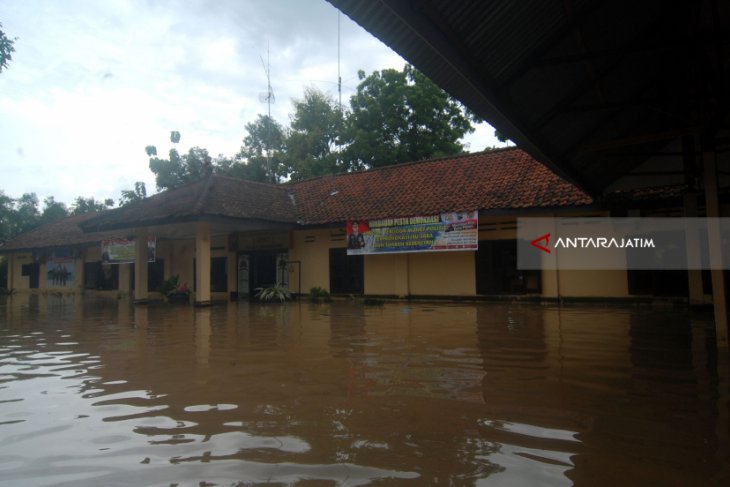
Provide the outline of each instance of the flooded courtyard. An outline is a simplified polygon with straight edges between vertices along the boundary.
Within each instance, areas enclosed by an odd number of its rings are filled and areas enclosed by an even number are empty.
[[[550,307],[528,304],[444,304],[396,302],[374,307],[347,301],[318,305],[303,301],[277,305],[230,303],[202,309],[158,303],[135,307],[125,300],[18,295],[0,300],[0,485],[112,486],[117,485],[290,485],[294,486],[363,485],[729,485],[730,475],[727,367],[716,356],[711,314],[670,308],[582,306]]]

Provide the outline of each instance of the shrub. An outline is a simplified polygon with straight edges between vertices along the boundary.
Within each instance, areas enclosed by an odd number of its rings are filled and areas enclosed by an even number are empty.
[[[309,296],[309,300],[314,303],[327,302],[331,302],[330,294],[328,291],[318,286],[310,288]]]
[[[257,288],[256,298],[262,301],[270,301],[277,300],[282,302],[291,299],[291,294],[287,288],[279,283],[267,288]]]

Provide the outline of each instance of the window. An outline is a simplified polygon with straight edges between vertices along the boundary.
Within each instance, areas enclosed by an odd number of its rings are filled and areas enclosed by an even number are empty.
[[[84,289],[109,290],[114,290],[118,289],[118,279],[119,265],[103,264],[100,262],[86,262],[84,265]]]
[[[483,295],[541,293],[541,270],[517,270],[517,240],[487,240],[479,242],[479,248],[475,256],[476,274],[476,284],[477,294]]]

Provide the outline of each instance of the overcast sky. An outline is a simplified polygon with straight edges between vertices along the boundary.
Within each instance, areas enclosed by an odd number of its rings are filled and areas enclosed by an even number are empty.
[[[211,154],[231,156],[239,150],[246,124],[268,110],[260,98],[266,91],[266,76],[262,63],[270,46],[271,83],[276,99],[271,116],[287,126],[293,98],[301,98],[304,86],[314,86],[337,97],[337,43],[338,11],[324,0],[3,0],[0,4],[0,22],[7,37],[17,38],[12,62],[0,75],[0,189],[13,198],[27,192],[36,192],[41,202],[49,195],[70,205],[76,196],[119,199],[121,189],[131,189],[136,181],[145,181],[149,193],[155,192],[154,175],[149,171],[144,146],[155,145],[164,156],[170,148],[169,134],[172,129],[181,132],[180,152],[197,145],[208,149]],[[345,16],[340,16],[343,104],[358,85],[357,72],[404,67],[404,60]],[[498,144],[486,123],[466,140],[472,152]]]

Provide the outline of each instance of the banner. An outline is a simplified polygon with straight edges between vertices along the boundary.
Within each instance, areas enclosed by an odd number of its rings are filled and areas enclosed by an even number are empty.
[[[443,213],[439,215],[381,219],[377,220],[352,220],[347,222],[347,255],[356,255],[388,253],[451,251],[478,250],[478,211]]]
[[[135,259],[135,239],[120,239],[102,240],[101,247],[102,262],[112,264],[122,264],[133,263]],[[149,237],[147,246],[148,262],[154,262],[156,255],[156,237]]]
[[[73,287],[75,276],[75,264],[73,255],[68,253],[60,252],[55,252],[52,256],[47,259],[47,287],[51,288],[64,287]]]

